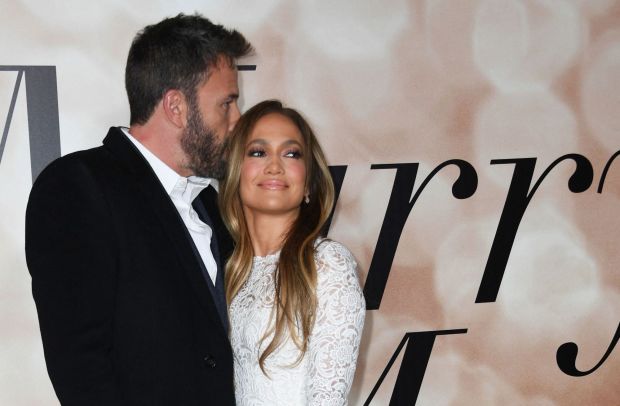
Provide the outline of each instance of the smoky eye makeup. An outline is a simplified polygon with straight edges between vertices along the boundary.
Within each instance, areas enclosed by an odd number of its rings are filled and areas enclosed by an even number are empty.
[[[288,141],[278,147],[271,147],[269,143],[261,139],[254,140],[247,144],[245,155],[247,157],[263,157],[272,152],[284,157],[299,159],[303,157],[303,149],[297,141]]]
[[[249,157],[261,157],[265,155],[265,151],[264,148],[256,146],[251,146],[247,148],[246,156]]]
[[[296,159],[300,159],[303,155],[300,149],[298,148],[290,148],[286,150],[285,150],[283,155],[288,157]]]

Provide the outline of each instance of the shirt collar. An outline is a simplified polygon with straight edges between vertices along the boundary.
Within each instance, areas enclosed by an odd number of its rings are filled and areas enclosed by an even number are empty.
[[[216,179],[193,176],[186,178],[182,177],[175,171],[162,161],[154,154],[130,134],[127,128],[123,127],[120,128],[127,137],[136,147],[150,165],[168,195],[171,195],[175,187],[181,179],[186,180],[180,182],[185,185],[189,182],[198,185],[192,189],[192,200],[196,197],[198,193],[210,185],[217,191],[219,191],[219,184]]]

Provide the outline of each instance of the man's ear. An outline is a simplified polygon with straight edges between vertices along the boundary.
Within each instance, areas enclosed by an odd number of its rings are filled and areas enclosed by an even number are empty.
[[[187,121],[187,111],[188,111],[186,98],[181,91],[174,89],[170,89],[164,95],[162,101],[163,109],[167,119],[174,125],[179,128],[185,128]]]

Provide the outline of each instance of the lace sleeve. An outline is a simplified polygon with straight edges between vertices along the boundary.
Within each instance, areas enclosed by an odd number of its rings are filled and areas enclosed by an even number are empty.
[[[351,253],[341,244],[331,241],[324,241],[317,249],[317,263],[318,281],[317,285],[318,305],[315,323],[309,342],[308,360],[307,405],[346,405],[348,395],[354,375],[365,314],[365,303],[356,272],[356,263]]]

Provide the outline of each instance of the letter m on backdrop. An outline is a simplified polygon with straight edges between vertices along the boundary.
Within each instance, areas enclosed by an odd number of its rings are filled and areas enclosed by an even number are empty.
[[[0,141],[0,163],[3,156],[18,95],[21,87],[25,83],[30,151],[32,180],[34,181],[41,171],[53,160],[60,156],[60,140],[56,70],[55,66],[6,66],[0,65],[0,72],[17,72],[17,77],[14,86]]]

